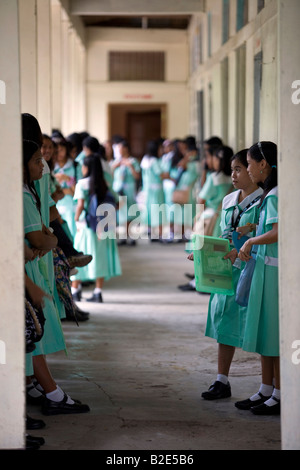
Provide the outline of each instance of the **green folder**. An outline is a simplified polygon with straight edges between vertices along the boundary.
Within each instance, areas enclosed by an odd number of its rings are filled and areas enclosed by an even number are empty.
[[[201,235],[194,235],[192,240],[193,244],[194,262],[195,276],[196,290],[200,292],[213,293],[229,295],[234,295],[232,271],[232,264],[230,260],[223,260],[224,256],[231,251],[229,240]]]

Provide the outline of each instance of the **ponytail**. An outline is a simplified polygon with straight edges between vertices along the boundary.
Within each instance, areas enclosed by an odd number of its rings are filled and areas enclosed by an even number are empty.
[[[278,185],[277,159],[277,145],[272,142],[258,142],[249,149],[249,153],[250,157],[258,162],[264,160],[268,163],[271,168],[271,172],[263,183],[259,184],[262,188],[264,192],[262,196],[260,206],[261,206],[264,200],[267,195],[272,189]]]

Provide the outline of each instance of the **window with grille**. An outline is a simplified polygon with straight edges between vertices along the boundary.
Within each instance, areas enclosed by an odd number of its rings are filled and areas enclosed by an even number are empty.
[[[109,80],[114,81],[165,81],[165,53],[156,51],[111,51],[109,54]]]

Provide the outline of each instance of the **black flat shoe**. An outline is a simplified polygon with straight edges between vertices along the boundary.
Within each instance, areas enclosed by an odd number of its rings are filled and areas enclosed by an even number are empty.
[[[87,301],[89,302],[102,303],[103,301],[102,294],[100,293],[96,294],[93,294],[92,297],[88,298]]]
[[[195,275],[193,274],[185,273],[185,275],[188,279],[193,280],[195,277]]]
[[[46,398],[42,406],[42,413],[45,415],[71,414],[85,413],[90,411],[89,406],[74,400],[74,404],[68,404],[67,401],[68,397],[65,393],[63,400],[59,402],[52,401]]]
[[[41,405],[44,400],[44,396],[41,392],[41,395],[36,397],[30,395],[29,391],[35,388],[33,384],[31,387],[26,390],[26,400],[27,404],[34,405]]]
[[[30,435],[26,435],[26,443],[36,443],[40,446],[46,443],[43,437],[39,437]]]
[[[194,287],[190,284],[189,283],[184,285],[179,285],[178,288],[183,291],[194,291],[196,290],[195,287]]]
[[[66,311],[66,317],[63,319],[62,320],[79,322],[80,321],[85,321],[89,319],[89,313],[81,310],[76,306],[74,310],[74,312],[70,312]]]
[[[36,441],[31,440],[29,436],[26,436],[26,450],[38,450],[40,448],[40,444]]]
[[[39,419],[34,419],[30,417],[27,414],[26,419],[26,430],[34,430],[41,429],[45,427],[45,422]]]
[[[72,294],[72,297],[75,302],[78,301],[78,302],[81,301],[82,293],[81,289],[80,291],[76,292],[77,293]]]
[[[235,405],[238,409],[245,410],[249,410],[253,407],[259,406],[269,399],[271,397],[267,397],[263,396],[259,391],[258,393],[261,398],[255,401],[248,399],[241,401],[235,403]]]
[[[207,392],[203,392],[201,396],[206,400],[214,400],[227,398],[231,397],[231,387],[229,383],[227,384],[226,385],[219,381],[215,381],[211,386]]]
[[[272,400],[273,399],[277,402],[274,406],[269,406],[264,403],[261,404],[250,408],[250,410],[253,414],[258,415],[264,415],[268,416],[273,415],[280,415],[280,400],[279,400],[272,396]]]

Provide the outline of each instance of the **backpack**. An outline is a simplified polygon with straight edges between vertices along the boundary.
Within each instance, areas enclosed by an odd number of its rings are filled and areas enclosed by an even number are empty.
[[[86,216],[86,220],[88,227],[94,231],[95,232],[97,232],[97,226],[100,221],[106,216],[104,215],[97,215],[97,209],[99,205],[98,203],[98,199],[96,194],[94,194],[90,197]],[[115,201],[111,193],[107,192],[107,193],[104,200],[103,200],[101,204],[112,204],[115,208]],[[107,231],[107,229],[104,230]]]

